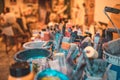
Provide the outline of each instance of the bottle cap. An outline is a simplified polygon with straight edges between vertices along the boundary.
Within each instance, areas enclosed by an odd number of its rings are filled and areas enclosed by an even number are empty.
[[[14,77],[21,77],[25,76],[30,73],[30,67],[29,63],[25,62],[16,62],[10,66],[10,75]]]

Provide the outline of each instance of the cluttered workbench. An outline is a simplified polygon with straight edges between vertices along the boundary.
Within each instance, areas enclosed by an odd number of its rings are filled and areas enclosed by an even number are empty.
[[[92,39],[91,36],[92,34],[89,32],[85,32],[83,35],[82,33],[79,27],[80,26],[75,25],[76,29],[77,30],[73,30],[71,25],[67,26],[67,22],[65,20],[63,24],[62,22],[62,28],[60,29],[61,24],[56,24],[53,26],[49,26],[45,29],[40,31],[38,30],[33,30],[31,41],[24,43],[23,46],[24,50],[18,51],[14,56],[16,63],[12,64],[10,67],[10,73],[9,80],[21,79],[22,80],[119,80],[120,78],[120,59],[119,55],[120,45],[120,38],[113,40],[112,41],[111,36],[105,34],[105,37],[101,37],[99,32],[96,32],[94,37]],[[106,29],[106,31],[111,32],[117,31],[114,29],[108,28],[110,29]],[[109,11],[108,8],[110,7],[106,7],[105,11]]]

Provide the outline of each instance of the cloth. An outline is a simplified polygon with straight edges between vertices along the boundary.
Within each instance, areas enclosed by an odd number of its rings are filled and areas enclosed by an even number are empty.
[[[16,22],[16,18],[14,13],[10,12],[11,13],[7,13],[4,15],[4,19],[6,23],[11,23],[9,24]]]
[[[2,34],[4,34],[8,36],[14,36],[13,30],[11,26],[7,27],[2,29]]]
[[[120,50],[120,38],[116,39],[115,39],[106,43],[104,43],[103,48],[103,49],[113,55],[118,55]]]

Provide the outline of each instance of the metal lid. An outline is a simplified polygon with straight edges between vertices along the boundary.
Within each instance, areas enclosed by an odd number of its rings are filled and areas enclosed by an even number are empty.
[[[30,67],[29,63],[25,62],[17,62],[13,64],[10,66],[10,75],[14,77],[21,77],[25,76],[30,73]]]

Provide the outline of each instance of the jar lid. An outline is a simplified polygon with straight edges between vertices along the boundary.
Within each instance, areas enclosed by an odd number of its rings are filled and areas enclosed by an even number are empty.
[[[30,66],[28,62],[16,62],[10,66],[10,75],[14,77],[21,77],[25,76],[30,73]]]

